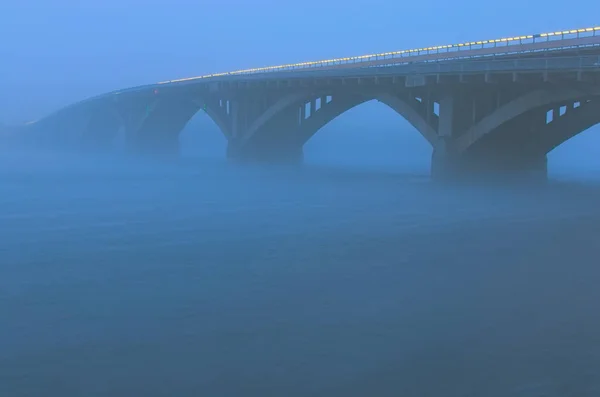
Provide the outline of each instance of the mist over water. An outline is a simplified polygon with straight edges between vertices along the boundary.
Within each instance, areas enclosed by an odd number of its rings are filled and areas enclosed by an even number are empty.
[[[36,152],[4,152],[0,164],[0,396],[600,396],[600,320],[597,316],[600,244],[600,185],[597,180],[581,181],[581,173],[563,169],[562,180],[543,186],[441,186],[428,182],[428,148],[403,141],[406,147],[385,153],[385,146],[367,167],[345,161],[339,146],[323,144],[338,139],[333,130],[306,146],[307,165],[300,167],[234,166],[223,161],[222,138],[212,135],[200,159],[188,156],[177,163],[159,163],[114,155],[105,157]],[[368,143],[354,149],[368,151]]]
[[[545,186],[439,186],[428,182],[431,147],[408,123],[387,106],[373,101],[353,108],[322,128],[305,146],[305,167],[236,167],[224,161],[226,141],[204,111],[194,117],[180,136],[184,160],[172,163],[108,156],[37,151],[20,152],[2,143],[7,134],[20,131],[14,126],[41,119],[68,105],[107,92],[174,79],[266,66],[421,48],[598,26],[598,0],[581,0],[568,5],[542,1],[507,0],[500,3],[431,1],[427,2],[311,0],[301,2],[203,0],[134,1],[0,0],[0,397],[271,397],[372,397],[600,397],[599,250],[600,126],[570,140],[548,156],[552,182]]]

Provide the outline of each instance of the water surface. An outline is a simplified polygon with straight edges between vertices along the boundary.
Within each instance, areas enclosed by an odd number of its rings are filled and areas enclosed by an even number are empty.
[[[600,298],[600,188],[592,183],[554,182],[544,187],[436,186],[426,176],[309,166],[301,168],[239,168],[217,161],[174,164],[158,164],[38,157],[38,161],[3,160],[0,187],[0,396],[584,396],[600,396],[600,320],[597,315]]]

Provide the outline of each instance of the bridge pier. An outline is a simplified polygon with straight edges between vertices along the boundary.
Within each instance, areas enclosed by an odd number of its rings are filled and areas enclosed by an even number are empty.
[[[516,90],[502,89],[483,91],[458,89],[454,92],[446,92],[441,96],[439,108],[438,127],[438,139],[435,143],[431,163],[431,177],[435,180],[455,180],[543,182],[547,180],[547,148],[542,144],[546,125],[546,109],[535,104],[528,110],[520,110],[528,105],[527,100],[535,101],[538,97],[532,94],[531,99]],[[506,104],[498,100],[501,96],[505,97]]]
[[[434,148],[431,160],[430,171],[431,179],[437,181],[449,181],[457,179],[460,177],[463,171],[456,156],[444,150],[445,149]]]
[[[534,182],[534,183],[547,181],[547,154],[504,153],[486,156],[485,155],[459,154],[448,153],[438,149],[434,149],[431,162],[431,178],[436,181],[479,181]]]

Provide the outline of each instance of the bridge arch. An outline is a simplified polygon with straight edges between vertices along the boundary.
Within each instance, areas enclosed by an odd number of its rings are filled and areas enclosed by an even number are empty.
[[[376,100],[384,104],[399,114],[405,119],[434,147],[437,141],[437,134],[434,128],[412,107],[403,99],[389,93],[384,92],[373,94],[360,94],[348,95],[337,101],[332,101],[330,105],[323,108],[323,112],[318,111],[301,125],[299,133],[302,138],[304,143],[310,139],[314,134],[327,124],[339,116],[357,106],[369,101]]]
[[[503,105],[471,127],[463,134],[458,137],[455,145],[458,152],[463,152],[486,136],[492,134],[501,134],[501,128],[519,117],[537,112],[541,115],[545,114],[546,110],[556,104],[571,103],[600,95],[600,87],[593,87],[589,89],[575,88],[561,88],[557,87],[553,89],[542,89],[533,91],[525,94]],[[559,139],[559,144],[568,139],[568,135],[573,136],[582,131],[579,127],[568,127],[569,132],[564,137]],[[555,147],[551,145],[547,150],[548,151]],[[543,124],[541,124],[541,130],[545,129]],[[575,132],[572,129],[580,129]]]
[[[175,155],[179,153],[179,141],[181,133],[192,118],[200,111],[205,111],[224,136],[228,139],[232,131],[222,105],[222,101],[212,98],[191,97],[182,95],[163,95],[148,101],[135,101],[135,110],[122,105],[120,111],[129,115],[129,119],[124,121],[126,125],[127,145],[134,151],[138,151],[157,154],[163,153]]]
[[[227,143],[231,137],[232,133],[232,118],[228,111],[226,102],[223,107],[221,101],[210,101],[200,98],[196,98],[192,100],[197,106],[198,110],[192,114],[187,122],[178,135],[179,151],[180,156],[186,158],[216,158],[221,158],[226,151]]]
[[[314,91],[305,90],[285,96],[266,109],[249,127],[239,143],[241,147],[257,135],[273,128],[282,126],[287,130],[285,135],[292,134],[285,139],[290,139],[301,145],[305,143],[319,130],[334,119],[351,109],[366,102],[376,100],[386,105],[404,118],[434,147],[437,142],[438,136],[434,127],[412,106],[404,98],[389,92],[383,91],[361,92],[328,90]],[[311,111],[309,116],[304,120],[302,107],[311,104]],[[318,107],[312,102],[320,101]],[[298,114],[298,110],[302,110],[301,114]],[[329,102],[324,98],[330,98]]]
[[[242,146],[249,141],[262,129],[264,129],[267,124],[283,112],[301,104],[301,103],[309,100],[316,96],[316,94],[310,91],[300,91],[287,95],[280,99],[270,106],[251,123],[240,139],[238,144]],[[326,91],[324,95],[328,94]]]
[[[219,129],[226,139],[230,138],[232,134],[232,128],[231,124],[228,120],[227,116],[227,112],[224,108],[219,101],[199,98],[191,100],[197,105],[197,110],[190,118],[190,119],[196,114],[201,111],[204,111],[215,124]]]
[[[501,106],[467,130],[465,134],[457,136],[452,144],[451,160],[440,162],[453,173],[454,169],[471,173],[485,173],[489,172],[541,176],[547,176],[547,155],[563,143],[600,122],[600,87],[574,88],[556,86],[550,89],[538,90],[523,95]]]
[[[94,150],[115,149],[119,144],[115,141],[122,140],[128,149],[149,149],[169,146],[173,150],[178,141],[180,133],[193,116],[200,111],[205,111],[227,140],[231,134],[231,125],[221,101],[211,97],[206,98],[172,94],[158,95],[134,93],[124,93],[117,96],[112,95],[63,108],[36,123],[34,134],[39,137],[38,141],[68,147],[82,147]]]
[[[121,136],[125,134],[126,125],[123,117],[114,106],[106,105],[91,110],[88,115],[86,128],[82,131],[82,139],[90,146],[99,149],[109,149]]]
[[[579,134],[600,123],[600,97],[591,99],[587,102],[580,102],[578,106],[567,110],[565,114],[552,120],[540,134],[542,149],[546,154],[551,152],[565,142]]]
[[[124,123],[122,116],[110,102],[104,101],[86,102],[81,103],[76,106],[72,105],[62,108],[44,118],[25,126],[24,131],[24,139],[31,139],[40,144],[47,147],[86,149],[96,150],[110,147],[110,143]]]

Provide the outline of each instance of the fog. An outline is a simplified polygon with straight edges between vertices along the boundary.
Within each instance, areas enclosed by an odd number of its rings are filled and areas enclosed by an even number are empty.
[[[203,144],[174,164],[132,159],[116,154],[99,157],[38,152],[13,152],[2,159],[0,198],[0,264],[0,396],[128,396],[207,395],[472,396],[595,395],[598,391],[600,324],[594,310],[599,298],[597,256],[600,187],[593,181],[553,181],[544,187],[472,186],[441,186],[430,183],[426,175],[428,152],[419,162],[397,160],[426,146],[397,146],[398,157],[369,162],[359,157],[353,167],[344,162],[356,149],[342,151],[334,162],[317,149],[307,148],[307,164],[302,167],[235,166],[218,157],[202,156]],[[215,132],[204,144],[219,146],[221,137]],[[186,130],[181,141],[193,146]]]
[[[428,180],[431,147],[408,123],[382,103],[370,102],[352,109],[325,126],[306,145],[303,166],[234,165],[225,160],[226,140],[204,111],[193,117],[180,136],[181,159],[170,161],[135,158],[119,152],[88,154],[0,145],[0,396],[419,396],[600,396],[600,321],[597,314],[600,244],[600,160],[595,154],[599,143],[598,125],[566,142],[549,155],[550,182],[542,186],[487,184],[441,185]],[[0,5],[0,55],[0,121],[12,125],[38,118],[79,99],[115,89],[177,77],[248,67],[592,25],[594,1],[579,2],[577,7],[551,6],[546,2],[488,4],[435,2],[427,5],[380,1],[362,3],[306,2],[301,6],[271,2],[113,2],[80,3],[65,1],[26,1]]]

